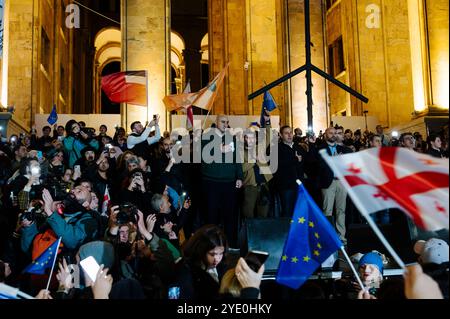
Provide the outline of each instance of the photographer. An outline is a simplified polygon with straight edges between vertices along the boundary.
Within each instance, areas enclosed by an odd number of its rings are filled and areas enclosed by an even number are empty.
[[[56,140],[63,141],[64,137],[65,128],[63,126],[55,124],[53,128],[53,139]]]
[[[20,209],[24,210],[28,208],[29,203],[31,199],[38,199],[42,191],[41,180],[41,168],[39,162],[32,158],[28,158],[23,160],[22,160],[20,169],[19,170],[20,175],[11,183],[11,186],[13,194],[18,196],[18,205]]]
[[[82,187],[78,186],[71,191],[61,203],[54,202],[54,201],[48,190],[44,189],[42,196],[44,203],[44,210],[46,218],[44,227],[38,227],[35,222],[26,218],[21,221],[23,228],[21,240],[22,240],[22,249],[25,253],[29,251],[35,237],[45,229],[49,229],[54,233],[55,238],[62,237],[62,242],[67,253],[74,253],[81,245],[94,239],[98,234],[98,222],[87,210],[91,202],[91,193]]]
[[[100,154],[100,155],[95,164],[90,166],[85,172],[83,176],[92,181],[93,185],[93,190],[98,194],[102,196],[99,199],[99,207],[101,207],[103,203],[103,196],[105,192],[107,186],[108,188],[111,199],[115,199],[115,195],[113,191],[111,173],[115,171],[115,160],[110,159],[105,151]]]
[[[57,152],[53,152],[49,157],[50,161],[48,171],[48,177],[51,178],[57,178],[57,179],[61,178],[64,174],[65,170],[64,163],[64,155],[63,151],[55,151]]]
[[[142,170],[138,168],[130,172],[127,179],[125,180],[123,185],[122,190],[119,195],[119,202],[129,202],[133,204],[146,213],[147,213],[148,209],[148,204],[150,203],[152,196],[152,192],[148,191],[147,186],[144,179],[144,174]]]
[[[80,125],[74,120],[69,120],[66,124],[65,128],[67,136],[63,141],[65,150],[67,154],[69,167],[73,167],[76,161],[81,158],[81,151],[89,145],[96,150],[100,149],[98,141],[94,139],[80,129]]]
[[[78,159],[75,163],[75,166],[79,165],[82,175],[86,173],[90,168],[95,166],[96,153],[96,149],[90,146],[86,146],[81,152],[82,157]]]
[[[188,211],[191,204],[190,199],[186,199],[183,204],[181,208],[177,211],[171,204],[167,195],[155,194],[151,200],[151,205],[154,211],[157,212],[156,217],[156,223],[154,232],[161,238],[167,239],[178,249],[180,244],[178,237],[178,233],[182,228],[188,216]]]
[[[128,135],[127,144],[128,149],[132,150],[135,155],[144,157],[144,158],[148,159],[149,150],[149,146],[159,141],[161,136],[159,125],[159,116],[155,116],[153,120],[145,127],[138,121],[132,123],[131,126],[132,134]],[[152,127],[155,127],[155,135],[150,138]]]

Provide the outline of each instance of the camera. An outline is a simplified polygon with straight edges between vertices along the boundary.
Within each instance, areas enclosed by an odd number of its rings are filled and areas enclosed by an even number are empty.
[[[90,138],[94,137],[95,133],[95,129],[93,128],[85,127],[81,129],[81,131],[88,135],[89,139]]]
[[[130,203],[124,203],[119,206],[119,212],[117,215],[117,223],[120,224],[126,224],[130,222],[133,223],[137,223],[137,210],[138,210],[136,206]]]
[[[20,221],[27,220],[31,222],[35,222],[37,218],[42,217],[44,212],[43,209],[42,204],[39,202],[36,203],[36,204],[27,211],[21,214],[20,219]]]
[[[54,177],[54,178],[50,180],[47,186],[47,188],[49,191],[52,197],[55,201],[60,201],[64,200],[67,196],[69,189],[66,184],[60,182],[57,177]]]

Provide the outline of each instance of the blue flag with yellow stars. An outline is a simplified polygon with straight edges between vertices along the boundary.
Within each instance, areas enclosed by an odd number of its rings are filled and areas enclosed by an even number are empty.
[[[276,109],[277,106],[275,102],[273,97],[269,91],[264,92],[264,96],[261,114],[260,121],[260,126],[264,128],[265,126],[264,114],[266,110],[270,112],[271,112]]]
[[[333,227],[308,193],[301,183],[298,192],[298,196],[288,236],[283,251],[278,270],[276,281],[293,289],[298,289],[325,260],[343,246]]]
[[[35,260],[23,270],[23,273],[38,274],[45,274],[46,269],[53,267],[58,251],[61,240],[61,237],[57,240]]]
[[[47,121],[50,125],[54,125],[57,121],[58,119],[58,115],[56,109],[56,105],[55,103],[52,109],[51,113],[50,113],[48,118]]]

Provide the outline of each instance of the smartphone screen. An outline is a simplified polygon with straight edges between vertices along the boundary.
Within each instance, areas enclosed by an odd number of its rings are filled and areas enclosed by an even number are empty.
[[[168,292],[168,299],[179,299],[180,297],[180,287],[174,286],[176,287],[169,287]]]
[[[39,161],[42,160],[43,156],[42,151],[37,151],[37,157]]]
[[[249,251],[245,259],[248,265],[253,271],[258,272],[258,271],[268,258],[269,257],[269,253],[268,252],[258,251]]]
[[[98,264],[93,256],[90,256],[85,259],[81,261],[80,260],[80,264],[83,269],[87,274],[92,281],[93,282],[95,282],[98,271],[100,268],[99,264]]]

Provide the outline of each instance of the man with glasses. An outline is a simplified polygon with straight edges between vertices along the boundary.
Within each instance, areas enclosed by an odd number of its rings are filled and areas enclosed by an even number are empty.
[[[236,208],[236,203],[237,189],[242,188],[243,173],[241,164],[237,163],[236,152],[238,148],[236,145],[236,138],[229,132],[229,121],[227,115],[218,115],[216,121],[216,127],[202,136],[202,194],[205,196],[204,201],[204,217],[208,224],[222,224],[226,235],[231,247],[237,247],[238,219]]]

